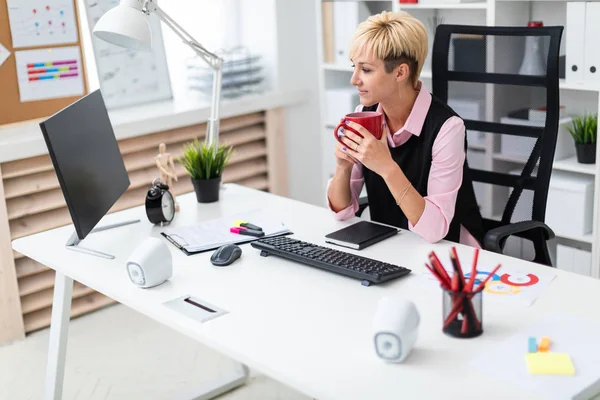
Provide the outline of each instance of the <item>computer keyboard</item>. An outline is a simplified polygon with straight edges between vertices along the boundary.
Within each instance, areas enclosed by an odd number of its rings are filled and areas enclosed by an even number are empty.
[[[252,247],[260,249],[262,256],[275,255],[315,267],[362,280],[362,284],[366,286],[381,283],[408,275],[412,270],[403,267],[367,258],[287,237],[273,237],[260,239],[251,243]]]

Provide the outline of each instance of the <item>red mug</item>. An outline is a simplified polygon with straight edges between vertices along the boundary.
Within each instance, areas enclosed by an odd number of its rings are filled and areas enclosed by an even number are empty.
[[[383,132],[383,114],[375,111],[370,111],[366,112],[355,112],[346,115],[336,127],[334,131],[335,138],[342,144],[345,145],[338,136],[338,130],[342,127],[353,132],[362,138],[363,137],[360,133],[349,127],[345,123],[345,121],[351,121],[359,124],[368,130],[377,140],[381,139]]]

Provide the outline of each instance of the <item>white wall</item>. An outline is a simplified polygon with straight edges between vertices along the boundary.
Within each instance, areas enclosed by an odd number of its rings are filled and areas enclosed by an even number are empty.
[[[289,197],[314,204],[324,205],[325,191],[321,181],[322,172],[320,152],[321,135],[318,99],[319,91],[318,80],[319,62],[317,45],[316,6],[314,1],[304,0],[250,0],[241,2],[241,40],[254,51],[263,55],[263,61],[268,70],[270,87],[279,90],[306,90],[310,92],[310,101],[306,104],[289,108],[286,113],[286,124],[287,162],[289,185]]]
[[[310,90],[310,101],[305,105],[292,108],[286,114],[287,148],[290,184],[290,197],[318,205],[324,205],[325,190],[322,185],[322,169],[320,153],[321,136],[319,100],[319,62],[317,44],[316,9],[315,2],[306,0],[277,0],[278,46],[278,70],[277,83],[282,90]]]

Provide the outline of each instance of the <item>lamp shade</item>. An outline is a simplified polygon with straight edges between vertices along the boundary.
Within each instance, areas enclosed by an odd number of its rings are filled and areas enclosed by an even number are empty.
[[[120,4],[106,12],[98,21],[93,29],[93,33],[96,37],[113,44],[130,49],[137,50],[151,50],[152,46],[152,40],[150,28],[146,19],[146,15],[141,11],[141,7],[137,1],[126,0],[122,0]]]

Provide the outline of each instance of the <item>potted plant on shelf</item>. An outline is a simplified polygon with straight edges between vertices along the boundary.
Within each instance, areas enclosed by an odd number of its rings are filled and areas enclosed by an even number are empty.
[[[200,142],[197,138],[193,141],[184,145],[184,154],[179,160],[189,174],[199,203],[208,203],[218,201],[219,197],[219,188],[223,171],[229,162],[232,152],[232,146],[223,145],[216,147],[205,142]]]
[[[592,115],[586,114],[582,116],[576,116],[572,118],[571,125],[567,125],[566,127],[572,136],[575,142],[578,163],[589,164],[594,164],[596,159],[596,144],[597,132],[598,118],[597,114]]]

